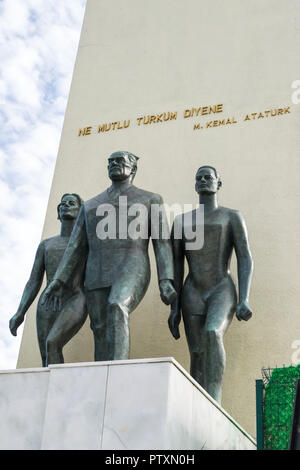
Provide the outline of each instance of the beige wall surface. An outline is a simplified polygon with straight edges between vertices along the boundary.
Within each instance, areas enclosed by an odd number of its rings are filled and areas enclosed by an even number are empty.
[[[261,378],[261,367],[291,364],[292,342],[300,338],[299,296],[300,292],[299,253],[300,212],[298,208],[299,192],[300,106],[292,102],[292,82],[300,78],[299,46],[300,42],[300,4],[298,0],[255,0],[242,2],[238,0],[162,0],[116,0],[112,3],[101,0],[88,0],[87,6],[42,238],[59,233],[59,224],[56,218],[56,206],[64,192],[78,192],[85,200],[103,191],[110,183],[107,174],[107,158],[111,152],[120,149],[129,150],[140,157],[135,183],[138,187],[162,194],[166,203],[197,203],[194,182],[195,171],[203,164],[215,165],[221,173],[223,184],[219,194],[220,204],[243,212],[247,223],[252,252],[255,263],[251,299],[254,316],[249,322],[238,322],[235,318],[226,336],[227,366],[224,383],[223,406],[250,433],[255,434],[255,379]],[[131,358],[172,356],[189,371],[189,356],[182,324],[180,341],[175,341],[170,335],[167,324],[169,309],[160,301],[155,266],[152,253],[152,281],[146,296],[131,317]],[[41,365],[36,337],[35,306],[28,312],[21,345],[18,367],[35,367]],[[93,361],[93,339],[88,322],[65,348],[65,362]],[[186,109],[199,108],[222,104],[222,113],[184,118]],[[138,125],[137,118],[165,113],[177,113],[177,119]],[[128,128],[98,132],[98,125],[131,120]],[[91,127],[90,134],[78,136],[78,130]],[[229,124],[206,124],[223,120]],[[199,122],[202,128],[193,130]]]

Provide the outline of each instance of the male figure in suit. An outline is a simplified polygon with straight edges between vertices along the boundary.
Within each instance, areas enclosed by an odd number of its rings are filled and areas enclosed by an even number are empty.
[[[107,190],[86,202],[82,207],[65,253],[52,282],[44,293],[45,300],[50,297],[60,298],[65,285],[69,284],[79,265],[87,260],[85,276],[87,307],[94,336],[96,361],[129,359],[129,315],[139,304],[146,292],[150,279],[150,267],[148,251],[149,238],[151,232],[157,267],[160,293],[163,302],[168,305],[176,298],[176,292],[172,284],[173,276],[173,262],[171,240],[161,236],[165,221],[161,196],[135,187],[132,183],[136,173],[138,157],[128,152],[119,151],[112,154],[108,160],[108,173],[112,183]],[[130,235],[130,224],[134,222],[135,205],[144,208],[144,216],[139,219],[141,237],[137,236],[136,232]],[[126,234],[120,220],[123,202],[126,201],[128,209],[126,216]],[[110,215],[116,215],[113,233],[105,232],[104,227],[109,225]],[[153,230],[158,236],[153,239]],[[154,226],[154,222],[158,222],[158,226]],[[156,211],[150,211],[154,207]]]

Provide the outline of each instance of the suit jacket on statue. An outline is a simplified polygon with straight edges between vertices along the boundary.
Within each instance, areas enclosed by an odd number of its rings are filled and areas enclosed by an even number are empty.
[[[148,252],[149,238],[152,234],[152,239],[157,267],[158,279],[173,279],[173,259],[170,238],[165,237],[167,225],[164,210],[157,210],[163,202],[161,195],[142,190],[132,185],[120,194],[121,198],[112,196],[109,189],[88,201],[82,206],[70,238],[69,243],[54,278],[69,284],[78,266],[86,261],[85,284],[87,290],[91,290],[111,286],[121,273],[135,274],[139,276],[150,276],[150,266]],[[120,230],[120,213],[125,214],[124,205],[126,201],[130,215],[126,214],[125,221],[126,228],[138,225],[134,220],[139,221],[139,232],[147,234],[145,238],[137,238],[135,233],[130,236],[124,235],[124,227]],[[114,220],[107,215],[113,205],[115,209],[116,218],[115,231],[116,238],[101,239],[101,235]],[[140,213],[136,213],[134,204],[143,204],[144,210],[144,217],[139,217]],[[122,208],[118,207],[120,200]]]

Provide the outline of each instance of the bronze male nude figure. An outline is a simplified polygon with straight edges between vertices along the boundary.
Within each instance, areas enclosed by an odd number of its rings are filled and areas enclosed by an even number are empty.
[[[176,222],[181,224],[182,239],[172,238],[175,268],[174,284],[178,295],[176,300],[172,304],[171,313],[169,317],[169,325],[171,332],[175,339],[179,338],[179,325],[182,313],[191,360],[190,371],[192,376],[217,402],[221,403],[222,389],[222,382],[226,359],[223,341],[223,337],[232,320],[235,311],[238,320],[249,320],[252,314],[249,304],[249,295],[253,264],[248,242],[246,226],[241,213],[218,205],[217,193],[221,186],[221,179],[216,169],[209,166],[202,166],[197,170],[195,188],[199,196],[199,202],[204,205],[204,243],[201,249],[186,250],[184,232],[184,218],[180,215]],[[230,264],[233,248],[237,256],[239,293],[238,301],[234,282],[230,272]],[[184,283],[184,261],[186,257],[189,271]],[[194,229],[196,222],[196,211],[192,211],[192,218]]]
[[[145,294],[150,280],[150,266],[148,248],[151,229],[153,224],[151,206],[159,206],[163,203],[160,195],[140,189],[132,184],[137,170],[138,157],[127,151],[117,151],[108,158],[108,173],[112,183],[110,187],[84,204],[79,215],[63,259],[52,282],[45,293],[46,298],[60,298],[61,292],[70,282],[78,266],[86,259],[85,283],[88,311],[94,336],[95,361],[129,359],[129,315],[138,306]],[[172,282],[173,278],[173,262],[171,241],[160,236],[152,239],[157,266],[160,294],[164,303],[170,304],[176,295]],[[129,214],[129,209],[139,203],[146,209],[147,215],[141,223],[141,232],[146,234],[146,238],[130,236],[128,228],[133,219]],[[115,237],[99,238],[99,226],[106,216],[105,211],[109,212],[112,206],[116,209]],[[128,209],[126,216],[126,233],[120,233],[119,224],[119,209],[124,198],[127,202]],[[154,231],[159,233],[164,219],[159,217],[159,226]]]
[[[62,350],[64,345],[77,333],[84,323],[87,317],[86,302],[83,289],[84,269],[84,263],[79,269],[61,298],[52,302],[43,303],[43,292],[38,301],[36,320],[38,339],[43,366],[64,362]],[[11,333],[16,336],[18,328],[24,320],[25,314],[39,292],[46,271],[47,286],[52,280],[66,248],[77,216],[83,202],[77,194],[64,194],[57,208],[58,218],[61,222],[61,231],[60,235],[43,240],[39,245],[30,277],[25,287],[17,313],[11,319],[9,325]]]

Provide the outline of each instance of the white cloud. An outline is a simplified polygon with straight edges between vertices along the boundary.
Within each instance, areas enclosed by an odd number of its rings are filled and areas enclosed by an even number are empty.
[[[0,369],[14,369],[16,364],[22,329],[18,330],[18,338],[11,337],[8,327],[9,320],[16,310],[26,282],[30,273],[36,249],[40,239],[58,146],[77,49],[86,0],[46,0],[1,0],[0,5],[0,124],[1,128],[0,143],[0,290]]]

